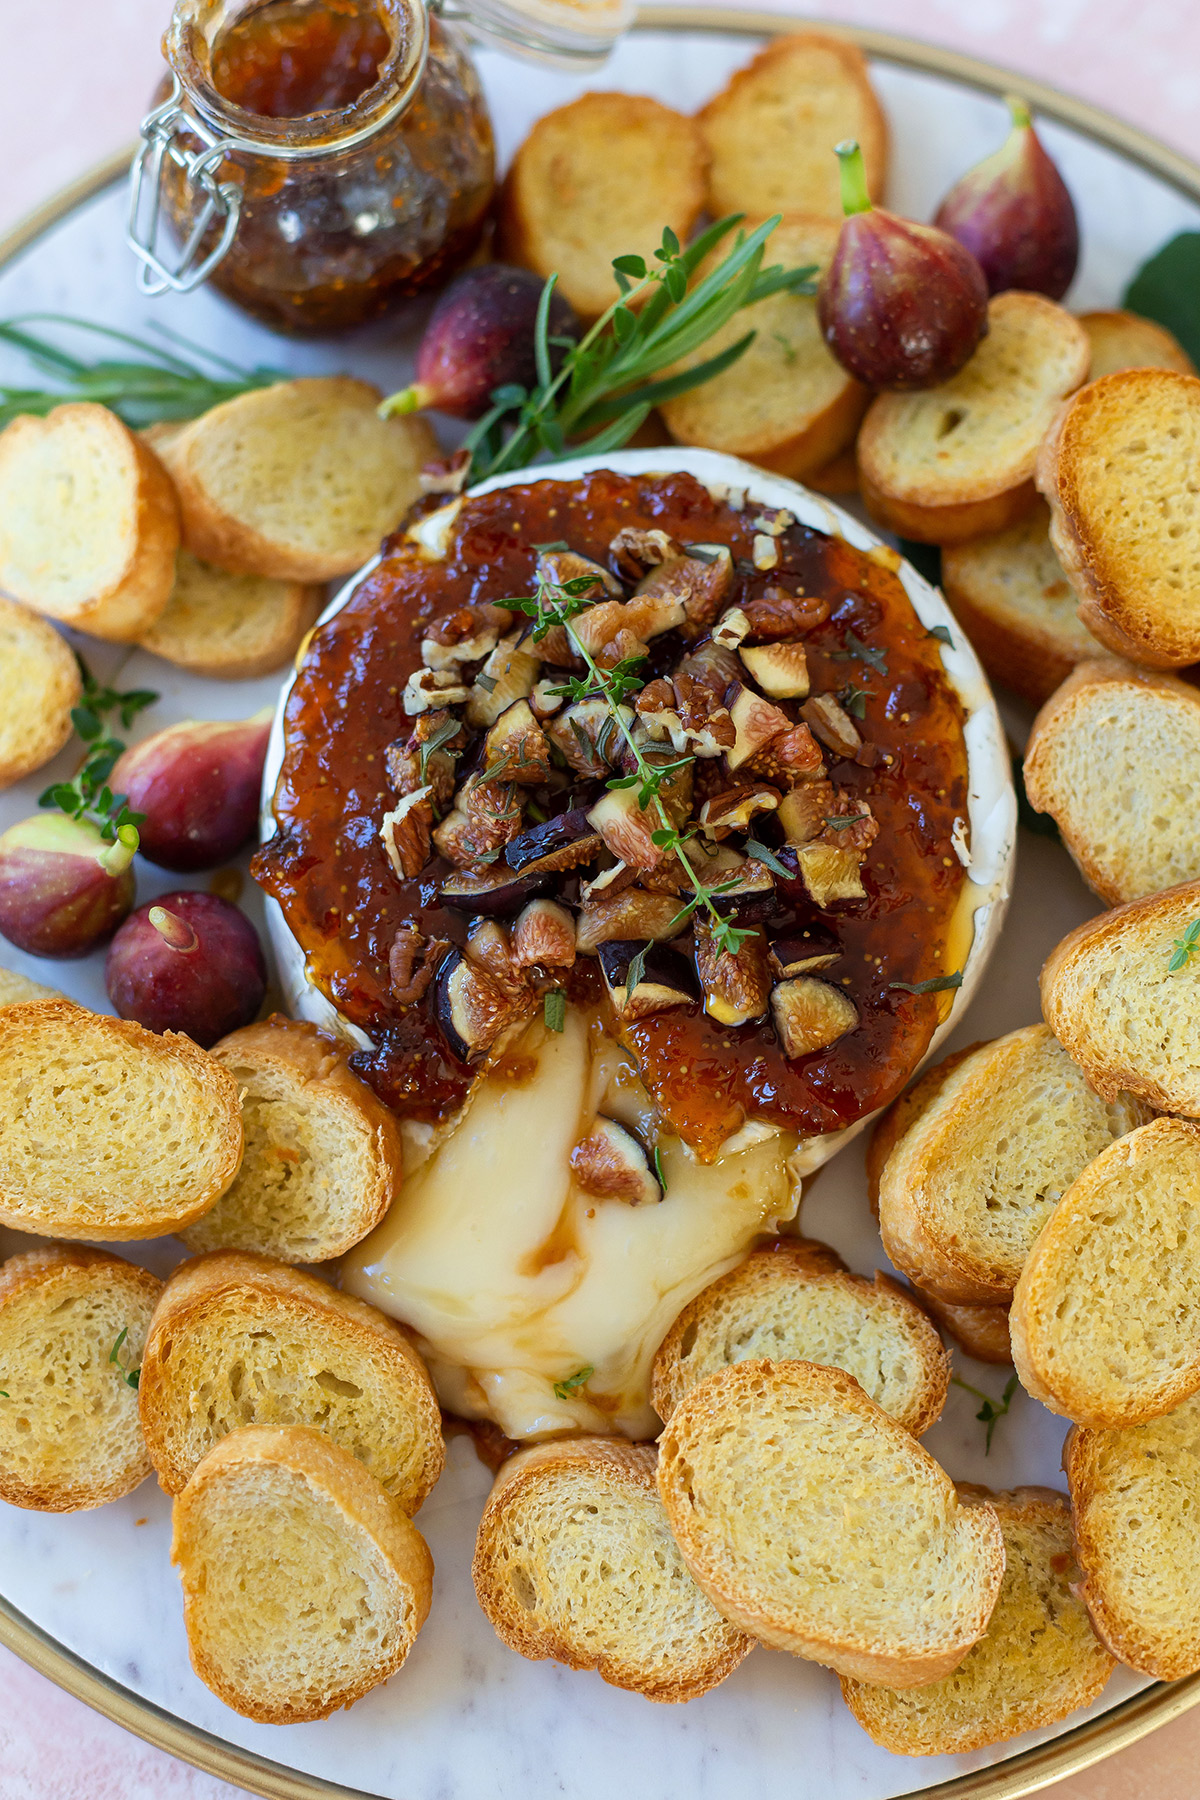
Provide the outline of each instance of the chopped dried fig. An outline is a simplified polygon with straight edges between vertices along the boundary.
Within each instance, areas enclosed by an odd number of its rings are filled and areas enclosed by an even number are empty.
[[[513,702],[530,695],[538,678],[543,658],[541,651],[528,633],[518,631],[501,640],[491,652],[475,679],[467,701],[466,718],[472,726],[489,728]]]
[[[473,775],[459,789],[453,809],[433,830],[432,838],[439,851],[447,860],[464,867],[479,863],[518,837],[522,829],[522,811],[515,787],[504,782],[484,783]]]
[[[414,879],[429,860],[433,819],[432,785],[427,785],[404,796],[382,820],[379,832],[388,860],[396,874],[402,879]]]
[[[806,845],[821,835],[826,817],[834,804],[834,790],[831,783],[823,781],[813,781],[792,787],[782,798],[777,813],[777,819],[787,843],[797,846]]]
[[[587,779],[604,779],[617,764],[624,744],[621,730],[606,701],[599,697],[590,697],[574,703],[548,723],[545,729],[547,738],[557,748],[573,771]],[[626,727],[632,727],[635,715],[630,707],[622,706],[619,710]]]
[[[504,991],[524,992],[526,983],[523,969],[518,964],[507,928],[493,917],[476,920],[469,928],[465,954],[469,961],[486,972]]]
[[[699,823],[708,836],[719,840],[735,832],[745,832],[756,815],[776,810],[780,804],[780,795],[777,790],[764,784],[739,785],[704,801],[699,810]]]
[[[658,1203],[662,1198],[662,1190],[650,1167],[644,1149],[628,1130],[614,1121],[599,1117],[587,1135],[574,1146],[569,1159],[576,1181],[583,1191],[598,1198],[618,1200],[632,1206]]]
[[[754,647],[742,646],[739,653],[746,670],[762,692],[772,699],[805,698],[810,691],[806,652],[802,644],[781,641]]]
[[[842,954],[840,950],[822,951],[816,948],[811,938],[805,937],[778,938],[771,943],[769,955],[771,966],[778,976],[788,978],[828,968],[840,960]]]
[[[608,790],[588,811],[587,817],[592,828],[600,834],[605,846],[615,858],[639,870],[653,869],[661,860],[663,852],[653,841],[653,834],[665,828],[656,808],[643,811],[638,802],[638,789],[632,787]]]
[[[550,884],[550,874],[539,872],[528,875],[515,875],[508,866],[497,863],[475,874],[461,868],[446,877],[438,890],[443,904],[455,910],[475,916],[495,916],[514,912],[527,901],[537,896]]]
[[[506,858],[510,868],[524,873],[555,872],[579,867],[594,860],[602,848],[602,840],[591,824],[585,810],[577,808],[553,816],[522,833],[508,844]]]
[[[787,715],[749,687],[742,686],[730,705],[729,712],[735,731],[735,742],[726,752],[726,763],[731,772],[739,768],[761,752],[774,739],[789,731],[792,723]]]
[[[576,958],[576,932],[573,916],[565,907],[549,899],[535,899],[528,904],[518,916],[512,932],[512,952],[514,963],[520,968],[563,968],[572,966]]]
[[[859,1014],[854,1002],[843,992],[829,983],[806,975],[780,982],[771,993],[771,1008],[773,1019],[785,1056],[794,1059],[830,1046],[859,1024]]]
[[[853,758],[861,745],[862,739],[853,721],[837,699],[831,693],[811,697],[800,709],[802,717],[818,740],[842,757]]]
[[[833,847],[820,842],[813,842],[797,848],[796,853],[800,874],[815,905],[822,908],[834,901],[864,899],[867,895],[861,879],[861,864],[859,855],[849,848]]]
[[[555,691],[560,685],[552,680],[546,679],[537,682],[528,696],[531,711],[539,723],[543,723],[562,709],[564,702],[564,697],[560,691]]]
[[[731,554],[722,546],[723,555],[717,554],[710,560],[682,553],[652,569],[637,586],[632,604],[653,599],[661,603],[669,601],[679,610],[672,623],[676,627],[686,622],[697,628],[709,625],[733,583],[733,568]]]
[[[772,740],[749,761],[744,773],[763,779],[781,788],[789,789],[800,783],[810,783],[824,775],[824,766],[821,752],[807,725],[799,724]]]
[[[568,583],[589,579],[591,587],[579,591],[584,599],[602,593],[618,599],[624,595],[620,583],[600,564],[574,551],[542,551],[538,557],[536,570],[539,583],[560,589]]]
[[[766,1011],[771,986],[766,941],[760,930],[744,941],[736,954],[721,950],[713,938],[712,925],[699,914],[694,921],[695,957],[698,976],[704,995],[704,1011],[718,1023],[727,1026],[740,1026],[762,1016]]]
[[[539,786],[545,782],[551,771],[549,744],[526,699],[515,702],[504,711],[488,731],[484,743],[483,758],[485,779],[495,781],[502,773],[505,780],[521,786]]]
[[[520,1022],[532,1006],[534,997],[529,988],[518,992],[499,984],[487,970],[453,949],[439,967],[436,984],[436,1017],[450,1051],[462,1062],[475,1061],[492,1048],[503,1032]]]
[[[706,686],[723,704],[727,702],[730,688],[741,682],[742,668],[736,652],[710,638],[683,657],[676,671],[676,676],[687,675]]]
[[[687,927],[688,920],[680,918],[680,906],[677,896],[652,893],[635,886],[614,895],[588,901],[581,908],[577,924],[577,949],[580,954],[594,954],[601,943],[614,939],[631,939],[664,941],[680,935]]]
[[[713,908],[723,916],[733,916],[744,922],[754,922],[769,918],[776,910],[776,890],[774,874],[761,862],[747,857],[736,874],[721,881],[711,896]]]
[[[601,942],[597,953],[609,998],[622,1023],[629,1023],[654,1013],[693,1003],[700,995],[694,968],[685,957],[662,944],[648,941],[615,939]],[[632,991],[629,984],[630,969],[640,955],[641,975],[635,970]]]

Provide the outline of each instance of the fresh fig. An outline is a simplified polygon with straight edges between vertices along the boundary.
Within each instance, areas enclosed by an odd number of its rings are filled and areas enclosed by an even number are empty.
[[[871,388],[899,391],[928,388],[946,382],[967,362],[987,330],[987,283],[976,259],[957,239],[934,227],[915,223],[873,206],[867,191],[861,151],[855,142],[845,142],[835,147],[841,166],[843,207],[846,214],[833,257],[821,280],[818,297],[818,317],[828,348],[848,373]]]
[[[477,420],[489,409],[495,389],[513,384],[529,389],[537,379],[534,343],[535,324],[544,281],[527,270],[493,262],[465,271],[447,287],[433,310],[418,350],[415,382],[382,403],[386,417],[431,408],[466,420]],[[556,291],[551,297],[548,320],[549,338],[578,337],[579,324],[569,304]],[[562,345],[552,346],[552,368],[561,361]]]
[[[131,810],[145,815],[140,827],[141,853],[151,862],[175,872],[192,872],[217,866],[233,857],[256,832],[262,775],[272,714],[269,708],[244,721],[188,722],[164,729],[122,753],[109,778],[115,791],[125,794]]]
[[[155,1032],[182,1031],[206,1049],[225,1035],[254,1021],[265,995],[267,971],[256,929],[239,909],[216,895],[180,890],[139,908],[122,925],[109,947],[105,970],[106,990],[117,1013]]]
[[[22,821],[0,836],[0,934],[29,954],[64,959],[84,956],[111,937],[134,903],[135,881],[131,865],[138,841],[138,831],[125,825],[113,843],[105,840],[96,824],[49,812]]]
[[[1079,227],[1073,199],[1056,166],[1041,143],[1024,102],[1010,95],[1007,101],[1013,123],[1004,145],[964,174],[943,199],[934,223],[968,249],[981,265],[991,295],[1011,289],[1038,292],[1056,301],[1064,296],[1074,276],[1079,256]]]

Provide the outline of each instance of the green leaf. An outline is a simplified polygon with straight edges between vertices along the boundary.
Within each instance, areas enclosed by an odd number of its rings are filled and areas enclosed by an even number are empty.
[[[533,549],[540,553],[559,552],[570,551],[570,545],[564,540],[560,539],[532,545]]]
[[[564,1031],[568,998],[563,990],[553,990],[546,993],[543,1006],[544,1022],[547,1029],[560,1033]]]
[[[849,627],[844,634],[844,641],[847,645],[851,654],[866,662],[881,675],[886,677],[888,673],[888,666],[884,652],[877,647],[869,646]]]
[[[612,266],[614,270],[638,280],[645,279],[647,274],[647,266],[644,259],[640,255],[632,254],[626,254],[612,260]]]
[[[573,1397],[587,1382],[595,1372],[594,1366],[590,1365],[579,1369],[561,1381],[554,1383],[553,1390],[556,1397],[564,1400]]]
[[[652,1159],[655,1172],[661,1191],[665,1195],[667,1191],[667,1184],[662,1165],[660,1148],[656,1144],[652,1153]]]
[[[687,277],[686,272],[676,264],[668,268],[665,273],[665,285],[672,301],[678,303],[682,301],[687,291]]]
[[[644,977],[645,963],[647,946],[643,946],[634,955],[627,966],[624,983],[627,997],[631,996]]]
[[[927,638],[933,638],[950,648],[954,648],[954,641],[948,627],[940,624],[929,629],[925,634]]]
[[[871,818],[870,812],[857,815],[829,816],[822,818],[825,826],[835,831],[840,831]]]
[[[1130,310],[1163,325],[1175,335],[1194,362],[1200,362],[1200,231],[1179,233],[1142,265],[1126,287],[1122,304]]]
[[[71,709],[70,718],[76,732],[83,741],[87,742],[100,736],[103,729],[101,721],[87,705],[81,705]]]
[[[748,838],[745,842],[745,851],[749,858],[762,864],[775,874],[790,881],[794,879],[794,872],[788,869],[769,848],[753,838]]]
[[[963,981],[963,972],[960,970],[948,975],[940,976],[915,984],[911,984],[901,981],[894,981],[886,984],[886,989],[897,989],[913,995],[923,995],[961,988]]]
[[[628,307],[620,306],[613,315],[612,324],[615,336],[620,344],[625,345],[634,337],[637,331],[637,317]]]
[[[1018,1388],[1018,1377],[1015,1373],[1005,1386],[1001,1399],[997,1401],[978,1388],[957,1376],[952,1377],[952,1383],[980,1400],[982,1404],[975,1416],[977,1420],[986,1425],[985,1454],[990,1454],[994,1429],[998,1420],[1009,1412],[1012,1400]]]
[[[655,253],[664,260],[678,256],[680,252],[680,241],[674,230],[666,226],[663,231],[661,250]]]
[[[1168,973],[1175,973],[1190,965],[1192,959],[1200,947],[1200,918],[1189,925],[1180,939],[1174,940],[1173,953],[1168,963]]]
[[[865,718],[865,704],[867,696],[866,690],[848,684],[837,695],[838,701],[846,712],[861,720]]]

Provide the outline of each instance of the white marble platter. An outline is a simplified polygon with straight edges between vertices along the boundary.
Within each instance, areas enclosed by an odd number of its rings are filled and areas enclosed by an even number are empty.
[[[447,1471],[419,1517],[438,1566],[432,1615],[401,1675],[352,1709],[319,1725],[257,1727],[225,1709],[189,1670],[176,1578],[168,1563],[169,1505],[153,1483],[99,1511],[56,1518],[0,1506],[0,1591],[8,1605],[113,1683],[212,1737],[345,1791],[394,1800],[611,1800],[760,1800],[893,1800],[981,1771],[1125,1700],[1145,1683],[1120,1671],[1092,1712],[989,1753],[908,1761],[875,1747],[843,1708],[831,1673],[760,1649],[722,1687],[685,1707],[660,1707],[550,1664],[526,1664],[499,1644],[476,1604],[469,1579],[470,1550],[489,1477],[463,1439],[451,1441]],[[236,359],[310,372],[348,368],[391,388],[407,379],[421,313],[334,347],[275,340],[204,292],[182,300],[139,300],[122,237],[124,194],[115,187],[77,208],[0,271],[0,317],[41,310],[70,312],[137,331],[156,319]],[[505,161],[534,118],[591,85],[646,92],[687,111],[704,101],[756,47],[750,36],[692,30],[634,32],[599,75],[585,78],[517,64],[492,51],[478,55]],[[1048,124],[1044,136],[1079,202],[1085,255],[1070,302],[1079,308],[1115,304],[1132,269],[1177,230],[1200,227],[1200,205],[1080,132]],[[880,62],[874,70],[894,134],[890,204],[918,218],[927,217],[952,179],[1000,140],[1006,119],[1000,102],[955,81]],[[1097,909],[1057,842],[1022,833],[1017,884],[1001,942],[967,1018],[947,1047],[1024,1026],[1038,1017],[1037,971],[1063,933]],[[999,1487],[1031,1481],[1060,1486],[1061,1423],[1021,1392],[997,1427],[989,1456],[972,1395],[954,1387],[945,1416],[924,1441],[954,1476]],[[186,677],[144,653],[87,646],[95,673],[160,691],[161,702],[138,720],[136,736],[188,717],[240,717],[276,700],[281,678],[229,685]],[[860,1138],[821,1172],[802,1208],[805,1232],[831,1242],[858,1271],[886,1265],[866,1202]],[[101,956],[73,964],[42,964],[0,945],[3,961],[105,1010]],[[48,770],[0,796],[0,829],[31,812],[46,781],[71,769],[70,749]],[[998,1397],[1007,1373],[955,1355],[961,1377]],[[172,1239],[125,1250],[163,1271],[182,1253]],[[180,882],[139,863],[139,900]],[[230,1777],[283,1794],[279,1773]],[[1020,743],[1029,718],[1009,710],[1008,727]],[[19,1247],[18,1234],[0,1232],[0,1253]],[[250,883],[243,901],[261,924]],[[186,1754],[206,1760],[201,1739]],[[0,380],[11,369],[0,349]]]

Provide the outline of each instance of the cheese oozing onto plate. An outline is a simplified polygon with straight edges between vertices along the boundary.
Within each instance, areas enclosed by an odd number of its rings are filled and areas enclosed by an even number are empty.
[[[657,1347],[685,1303],[742,1256],[755,1237],[795,1215],[800,1192],[787,1163],[794,1140],[772,1127],[755,1126],[739,1134],[716,1162],[704,1166],[673,1138],[659,1146],[666,1193],[659,1203],[636,1206],[583,1191],[570,1168],[571,1150],[605,1116],[653,1141],[653,1108],[629,1059],[586,1011],[570,1007],[561,1034],[532,1023],[496,1073],[479,1081],[462,1113],[424,1162],[409,1171],[385,1221],[344,1259],[343,1286],[417,1330],[443,1405],[464,1417],[491,1418],[512,1438],[538,1437],[571,1430],[618,1430],[633,1438],[655,1435],[659,1426],[648,1400],[650,1367]]]

